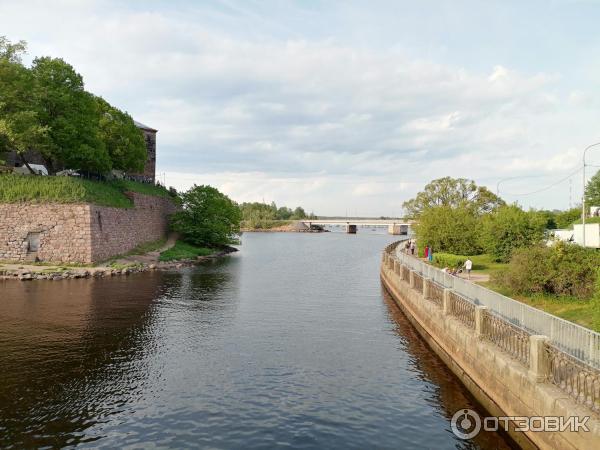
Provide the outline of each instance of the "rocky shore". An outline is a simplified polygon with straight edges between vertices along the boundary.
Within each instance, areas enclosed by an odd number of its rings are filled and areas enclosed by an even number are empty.
[[[160,270],[172,270],[195,265],[222,257],[239,250],[232,247],[228,247],[221,251],[207,256],[200,256],[194,259],[188,259],[166,262],[158,262],[149,264],[141,262],[127,264],[111,265],[92,267],[44,266],[20,264],[0,264],[0,280],[15,280],[22,281],[43,280],[56,281],[70,279],[93,278],[104,278]]]

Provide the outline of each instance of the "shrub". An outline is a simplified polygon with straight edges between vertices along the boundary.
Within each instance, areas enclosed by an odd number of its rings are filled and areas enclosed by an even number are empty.
[[[181,195],[183,209],[173,215],[171,225],[174,230],[180,233],[184,241],[198,247],[217,247],[235,243],[235,237],[240,231],[240,225],[242,214],[237,204],[224,194],[220,192],[215,188],[210,186],[198,186],[194,185],[191,189]]]
[[[492,276],[494,281],[517,294],[547,294],[572,296],[582,299],[591,299],[597,291],[598,279],[598,268],[600,264],[600,254],[594,250],[560,242],[552,247],[536,246],[514,250],[513,255],[507,268]]]
[[[462,267],[467,259],[469,257],[462,255],[457,255],[446,253],[435,253],[434,251],[433,260],[434,264],[440,267]]]

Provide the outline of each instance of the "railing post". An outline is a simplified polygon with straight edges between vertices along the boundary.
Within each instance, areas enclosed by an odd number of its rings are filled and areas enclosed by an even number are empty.
[[[452,290],[448,288],[443,289],[442,307],[442,311],[444,315],[446,315],[450,314],[450,304],[451,300],[450,298],[450,294]]]
[[[482,336],[483,332],[484,317],[487,312],[488,307],[481,305],[475,305],[475,333],[478,338]]]
[[[422,294],[424,299],[428,299],[429,297],[429,293],[430,279],[425,277],[424,276],[422,281],[423,285],[423,290]]]
[[[550,373],[550,365],[548,356],[545,350],[545,344],[548,339],[545,335],[530,335],[530,361],[529,374],[531,379],[538,383],[546,381]]]
[[[409,285],[411,289],[414,289],[415,284],[414,281],[414,271],[412,270],[410,270],[409,275]]]

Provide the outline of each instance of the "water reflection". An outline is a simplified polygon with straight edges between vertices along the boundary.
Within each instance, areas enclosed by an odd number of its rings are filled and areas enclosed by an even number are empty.
[[[395,330],[410,356],[409,365],[415,371],[415,376],[427,383],[431,386],[427,402],[434,408],[442,413],[449,421],[457,410],[465,408],[473,409],[485,415],[484,411],[468,391],[458,380],[446,365],[432,351],[397,305],[386,289],[382,286],[382,296],[387,307],[390,319],[396,324]],[[471,441],[461,441],[453,437],[449,425],[446,429],[451,439],[456,440],[456,448],[463,449],[493,448],[499,450],[519,448],[507,435],[499,435],[495,433],[482,432]]]
[[[393,237],[365,233],[359,234],[261,234],[245,236],[241,253],[199,267],[164,273],[151,273],[108,279],[0,284],[0,447],[25,447],[78,445],[84,447],[164,447],[259,448],[283,446],[304,448],[507,448],[502,438],[495,434],[464,444],[449,432],[448,418],[457,408],[471,405],[469,397],[448,370],[422,342],[387,296],[381,294],[378,273],[381,250]]]

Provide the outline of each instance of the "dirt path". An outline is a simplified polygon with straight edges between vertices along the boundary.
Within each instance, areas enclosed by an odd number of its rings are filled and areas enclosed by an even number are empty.
[[[173,247],[177,241],[178,235],[175,233],[171,233],[168,238],[164,246],[157,250],[141,255],[132,255],[117,259],[116,262],[118,264],[133,264],[140,263],[148,265],[155,264],[159,262],[159,257],[161,253]]]

